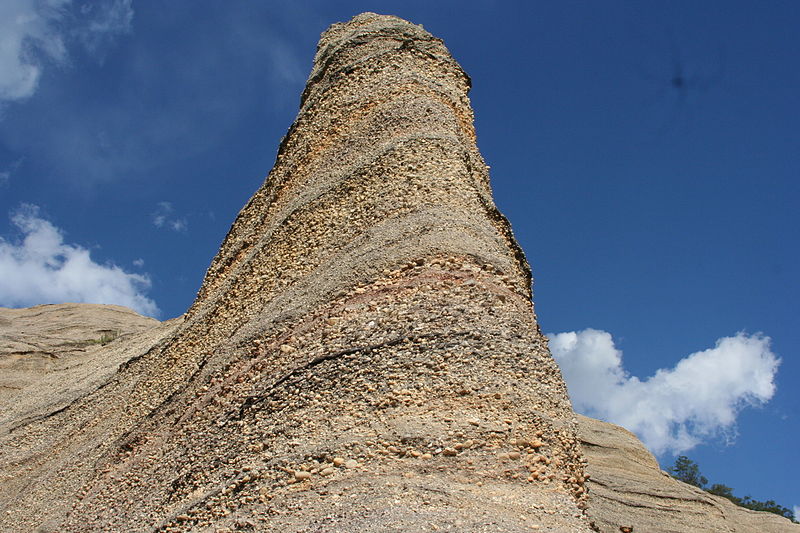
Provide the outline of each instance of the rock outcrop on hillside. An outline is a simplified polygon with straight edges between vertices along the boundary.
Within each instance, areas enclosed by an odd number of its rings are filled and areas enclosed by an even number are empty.
[[[800,533],[800,525],[774,514],[749,510],[735,505],[727,499],[713,495],[694,486],[677,481],[661,470],[655,458],[633,434],[621,427],[579,415],[579,433],[583,450],[588,463],[589,515],[602,533],[618,533],[621,527],[633,527],[633,532],[663,533]]]
[[[64,408],[76,399],[101,386],[115,373],[119,365],[138,355],[145,353],[177,326],[177,320],[161,323],[154,319],[142,316],[127,308],[118,306],[83,304],[59,304],[20,309],[0,308],[0,416],[0,435],[13,431],[16,427]]]
[[[84,304],[66,304],[15,310],[0,309],[0,367],[3,386],[16,391],[13,397],[7,389],[0,398],[0,412],[3,416],[2,434],[26,421],[32,412],[44,418],[63,408],[71,401],[88,394],[110,379],[117,366],[142,355],[143,350],[171,337],[179,320],[160,323],[119,307]],[[582,449],[587,460],[589,499],[588,515],[602,533],[618,533],[621,527],[633,527],[633,532],[666,533],[702,532],[757,533],[799,533],[800,526],[776,515],[751,511],[735,506],[726,500],[675,480],[659,469],[658,463],[635,436],[621,427],[578,415],[578,426]],[[464,501],[460,485],[427,485],[433,496],[447,500],[457,513]],[[372,490],[395,490],[409,479],[404,477],[387,480],[389,487],[375,487],[371,484],[361,485],[357,476],[337,486],[365,495]],[[501,504],[495,509],[499,516],[508,511],[501,503],[514,495],[495,490],[492,496]],[[106,344],[94,343],[110,331],[118,332],[118,337]],[[94,378],[75,380],[70,371],[74,363],[82,374]],[[54,354],[59,366],[54,366],[49,355],[42,364],[42,353]],[[72,395],[67,398],[58,396],[65,391]],[[21,401],[27,408],[23,410],[16,408]]]
[[[636,491],[653,477],[654,465],[628,479],[623,462],[629,447],[592,476],[598,498],[587,499],[584,459],[575,414],[531,307],[530,270],[507,222],[492,202],[487,168],[477,150],[468,97],[469,80],[441,42],[419,27],[394,17],[364,14],[332,27],[322,36],[298,117],[281,144],[274,169],[240,213],[208,271],[197,298],[185,316],[162,324],[117,307],[69,305],[0,311],[1,368],[8,370],[0,383],[0,530],[21,532],[154,531],[410,532],[444,530],[478,532],[589,532],[592,526],[584,508],[592,501],[600,527],[618,527],[616,513],[640,521]],[[605,446],[603,427],[583,424],[583,438],[589,457]]]
[[[467,93],[470,81],[440,41],[419,27],[394,17],[364,14],[323,33],[298,117],[280,146],[275,168],[238,216],[207,273],[195,303],[168,339],[129,361],[102,386],[49,415],[26,420],[0,437],[2,528],[14,531],[98,531],[257,529],[268,531],[427,531],[434,528],[468,531],[588,531],[582,459],[567,391],[531,309],[530,270],[507,222],[492,202],[487,168],[478,152]]]

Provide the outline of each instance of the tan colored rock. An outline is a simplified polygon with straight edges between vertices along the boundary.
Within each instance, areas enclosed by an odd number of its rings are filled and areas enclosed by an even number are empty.
[[[313,481],[364,492],[329,530],[415,530],[423,518],[411,511],[431,497],[427,486],[450,487],[425,519],[446,528],[495,520],[498,510],[485,494],[510,491],[505,531],[527,530],[516,518],[533,505],[561,516],[562,526],[578,531],[589,527],[579,509],[582,493],[567,481],[583,468],[567,392],[531,310],[530,270],[507,222],[493,204],[487,168],[477,149],[468,92],[470,81],[439,38],[401,19],[367,13],[331,27],[321,38],[297,119],[280,145],[274,169],[239,214],[207,272],[197,298],[171,338],[131,360],[102,387],[0,438],[0,486],[0,507],[15,511],[0,521],[4,530],[31,531],[44,524],[61,531],[162,529],[190,530],[226,517],[234,523],[254,512],[266,512],[266,530],[301,531],[330,513],[327,506],[315,506],[311,492],[287,488],[287,469],[315,472],[327,458],[344,453],[360,466],[333,476],[314,476]],[[442,451],[458,439],[491,442],[509,437],[469,420],[498,420],[501,416],[513,421],[509,429],[541,430],[548,440],[548,453],[559,458],[557,481],[534,487],[517,473],[497,470],[490,450],[470,451],[469,462],[447,459],[448,468],[438,469]],[[434,456],[429,462],[401,461],[380,442],[389,442],[398,452],[418,445]],[[262,508],[258,485],[272,488],[271,513]],[[304,507],[306,515],[295,524],[286,511]],[[258,484],[243,473],[245,466],[260,470]],[[385,488],[394,479],[409,480],[404,490]],[[483,398],[500,393],[506,401],[487,406]],[[377,517],[398,500],[404,502],[390,516]],[[485,480],[481,493],[473,492],[479,479]],[[365,492],[373,484],[383,489]]]
[[[162,323],[154,319],[142,316],[127,308],[113,305],[79,304],[53,304],[21,309],[0,308],[0,407],[0,435],[11,430],[28,421],[44,417],[69,405],[72,401],[103,384],[117,371],[119,366],[134,357],[140,356],[168,336],[178,326],[181,318]]]
[[[323,33],[297,118],[282,143],[272,172],[237,217],[205,277],[195,303],[183,318],[162,325],[116,310],[126,333],[104,347],[86,349],[77,371],[65,365],[52,372],[40,360],[18,377],[22,392],[5,396],[0,434],[0,530],[13,532],[164,531],[262,530],[291,532],[482,531],[588,531],[583,458],[566,389],[531,308],[530,271],[507,222],[493,204],[487,168],[477,150],[468,95],[470,81],[440,40],[402,19],[366,13]],[[78,320],[92,338],[112,320],[109,311]],[[532,450],[545,458],[535,477],[528,469]],[[538,443],[508,451],[509,443],[529,440],[535,434]],[[407,459],[398,452],[419,449],[423,460]],[[460,454],[451,444],[481,443]],[[519,459],[499,461],[498,450],[504,450]],[[339,466],[334,475],[320,475],[332,464]],[[65,393],[51,390],[75,382]],[[12,322],[1,326],[20,334]],[[11,310],[21,316],[39,311]]]
[[[733,506],[730,502],[674,480],[661,471],[655,459],[631,433],[617,426],[580,416],[578,420],[583,450],[589,462],[585,470],[597,478],[586,483],[590,489],[588,514],[603,533],[610,533],[633,527],[633,531],[673,532],[700,531],[788,533],[800,531],[800,526],[775,515],[750,511]],[[15,324],[3,323],[3,339],[19,338],[17,327],[41,339],[49,338],[51,330],[61,330],[67,323],[78,328],[77,338],[94,335],[108,323],[110,317],[102,306],[80,305],[48,306],[48,313],[42,313],[40,308],[12,310],[0,310],[4,318],[10,315],[27,318]],[[160,325],[125,309],[111,308],[118,320],[115,326],[121,331],[140,330],[138,334],[123,334],[118,340],[82,354],[81,366],[87,374],[100,373],[101,384],[111,378],[112,373],[103,370],[113,352],[122,351],[118,364],[141,355],[141,344],[156,344],[174,329],[174,322]],[[56,377],[68,374],[69,368],[39,366],[27,373],[26,390],[42,390],[64,380]],[[240,479],[258,486],[253,496],[259,503],[266,504],[274,498],[273,487],[254,483],[261,478],[258,472],[245,467],[248,473]],[[366,473],[363,487],[358,478],[338,483],[335,490],[359,493],[372,485],[377,491],[381,487],[377,478]],[[463,493],[453,498],[462,485],[440,486],[442,498],[456,509],[467,504]],[[543,455],[537,454],[531,458],[529,481],[547,479],[538,470],[550,460]],[[33,411],[48,412],[48,394],[28,397],[28,405]],[[499,491],[490,484],[488,492],[497,498],[510,498],[514,493]],[[86,389],[76,391],[79,397],[91,392],[97,385],[90,382],[81,382]],[[175,519],[184,524],[192,520],[192,514],[184,513]],[[15,401],[6,399],[0,406],[0,412],[6,412]],[[346,459],[334,456],[332,465],[344,466]],[[321,476],[331,475],[331,466],[320,469]],[[483,480],[475,480],[475,490],[485,485]],[[14,509],[4,509],[5,514],[13,518]],[[62,345],[62,340],[51,341],[51,346]],[[426,453],[421,456],[432,461],[433,456]],[[234,483],[228,487],[233,491],[238,486]],[[300,477],[312,475],[304,470]],[[517,446],[525,439],[515,439]],[[508,511],[498,507],[499,514]],[[518,496],[531,497],[523,492]]]
[[[632,433],[618,426],[579,415],[579,433],[585,455],[588,461],[589,515],[602,533],[616,533],[627,527],[633,527],[632,532],[665,533],[725,533],[800,533],[800,525],[774,514],[749,510],[735,505],[727,499],[713,495],[696,487],[677,481],[662,470],[654,457]]]

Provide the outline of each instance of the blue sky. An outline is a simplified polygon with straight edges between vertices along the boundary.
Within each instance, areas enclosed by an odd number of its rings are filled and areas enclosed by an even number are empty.
[[[337,2],[230,1],[218,2],[111,0],[3,0],[0,13],[0,306],[21,306],[60,301],[106,301],[126,304],[164,319],[183,313],[192,301],[206,269],[235,216],[272,167],[279,140],[293,121],[318,38],[328,25],[367,10],[400,15],[439,35],[472,78],[479,147],[490,167],[496,202],[509,219],[533,266],[536,309],[544,331],[550,332],[577,408],[635,429],[668,466],[678,452],[693,457],[710,480],[732,486],[736,495],[775,500],[788,507],[800,504],[796,489],[800,360],[798,205],[800,198],[800,108],[796,96],[800,83],[800,5],[794,2]]]

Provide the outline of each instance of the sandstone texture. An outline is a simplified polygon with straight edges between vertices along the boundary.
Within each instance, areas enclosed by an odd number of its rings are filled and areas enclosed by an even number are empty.
[[[28,417],[0,435],[0,527],[5,531],[209,531],[226,530],[301,531],[589,531],[582,459],[575,420],[562,379],[531,308],[530,270],[508,224],[493,204],[487,168],[476,148],[468,78],[440,41],[420,27],[394,17],[364,14],[323,33],[297,118],[281,144],[274,169],[238,216],[207,273],[195,303],[165,339],[123,364],[103,385],[44,416]]]
[[[175,320],[161,323],[154,319],[142,316],[124,307],[107,305],[77,304],[40,305],[25,309],[0,308],[0,426],[0,434],[11,431],[17,426],[64,408],[76,399],[106,382],[117,370],[119,365],[148,350],[167,335],[178,324]]]
[[[677,481],[661,470],[655,458],[633,434],[621,427],[579,415],[579,433],[585,456],[588,461],[589,515],[602,533],[618,533],[621,527],[633,527],[633,532],[662,533],[683,533],[687,532],[708,533],[800,533],[800,525],[774,514],[749,510],[735,505],[727,499],[712,495],[696,487]]]

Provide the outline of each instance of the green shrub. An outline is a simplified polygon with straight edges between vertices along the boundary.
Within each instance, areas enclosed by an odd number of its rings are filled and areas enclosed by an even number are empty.
[[[668,468],[670,475],[676,479],[703,489],[710,493],[727,499],[739,506],[753,510],[773,513],[784,517],[796,522],[799,517],[795,517],[793,511],[770,500],[763,502],[752,499],[749,495],[742,498],[735,496],[732,488],[722,484],[714,484],[709,487],[704,486],[708,483],[708,479],[701,475],[698,465],[686,456],[681,455],[676,460],[675,464]]]

